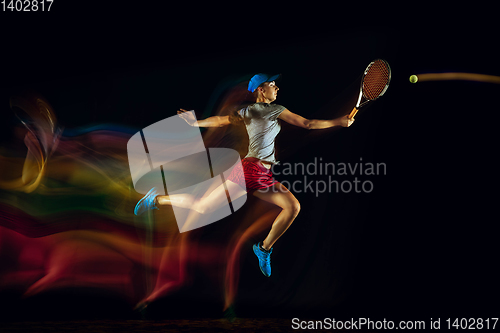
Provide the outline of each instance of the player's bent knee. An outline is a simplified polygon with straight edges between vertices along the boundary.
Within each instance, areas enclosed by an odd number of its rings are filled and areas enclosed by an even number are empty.
[[[206,214],[208,213],[209,207],[199,202],[195,202],[192,207],[192,209],[200,214]]]
[[[211,208],[206,206],[201,206],[203,207],[198,207],[197,212],[199,212],[201,214],[209,214],[214,210],[212,209]]]
[[[295,217],[299,214],[301,207],[299,202],[297,201],[293,201],[295,202],[291,203],[288,209],[291,214]]]
[[[216,210],[216,206],[200,202],[198,202],[194,204],[192,209],[201,214],[209,214],[215,211]]]

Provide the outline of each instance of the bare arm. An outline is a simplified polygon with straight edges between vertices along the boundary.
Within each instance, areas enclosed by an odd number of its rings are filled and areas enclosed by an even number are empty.
[[[190,126],[201,127],[220,127],[225,126],[230,124],[229,116],[214,116],[201,120],[197,120],[191,113],[184,109],[180,109],[177,113],[180,117],[186,121]]]
[[[293,125],[307,129],[323,129],[332,127],[336,126],[349,127],[354,121],[354,119],[349,119],[348,115],[334,119],[328,120],[307,119],[286,109],[277,117],[288,123]]]

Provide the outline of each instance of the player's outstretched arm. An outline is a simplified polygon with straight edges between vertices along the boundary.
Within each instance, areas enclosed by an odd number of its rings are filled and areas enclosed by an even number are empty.
[[[183,109],[181,109],[176,113],[191,126],[200,127],[220,127],[225,126],[230,124],[229,116],[214,116],[201,120],[197,120],[192,113]]]
[[[286,109],[280,114],[279,118],[288,123],[293,125],[307,129],[324,129],[336,126],[349,127],[354,121],[354,119],[349,119],[347,115],[334,119],[329,120],[307,119]]]

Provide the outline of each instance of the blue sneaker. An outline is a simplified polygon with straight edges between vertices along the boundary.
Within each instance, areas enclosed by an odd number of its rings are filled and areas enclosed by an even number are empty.
[[[259,260],[259,266],[262,273],[268,278],[271,274],[271,261],[270,256],[272,252],[272,248],[267,251],[262,248],[261,249],[260,243],[257,243],[253,245],[253,250],[255,254]]]
[[[149,210],[158,209],[156,206],[156,196],[159,194],[156,192],[156,188],[153,187],[137,204],[134,210],[134,215],[139,215]]]

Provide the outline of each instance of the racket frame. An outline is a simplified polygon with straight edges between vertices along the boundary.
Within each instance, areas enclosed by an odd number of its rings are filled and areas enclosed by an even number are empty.
[[[382,59],[376,59],[369,64],[364,71],[360,86],[360,90],[358,98],[356,105],[350,113],[348,118],[351,119],[356,115],[360,108],[367,104],[368,103],[375,100],[384,95],[387,90],[391,80],[391,69],[387,61],[386,61]],[[366,75],[373,64],[377,62],[378,61],[382,61],[386,66],[387,67],[389,76],[386,84],[383,90],[382,91],[376,98],[370,99],[365,96],[364,97],[363,88],[364,80],[366,76]],[[360,103],[363,97],[367,100],[361,103]]]

